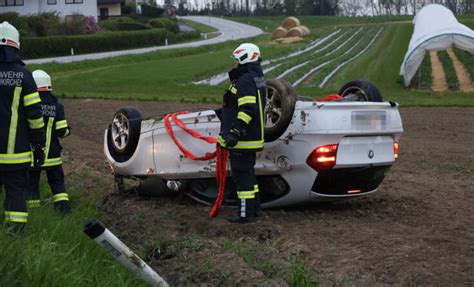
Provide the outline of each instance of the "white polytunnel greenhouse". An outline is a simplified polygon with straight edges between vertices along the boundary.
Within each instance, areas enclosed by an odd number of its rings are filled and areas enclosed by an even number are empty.
[[[435,51],[444,50],[455,45],[457,48],[462,49],[474,54],[474,32],[468,27],[458,22],[451,10],[441,5],[436,4],[432,4],[424,7],[419,11],[413,20],[414,26],[414,31],[410,41],[408,50],[401,66],[400,73],[404,78],[405,85],[409,86],[412,79],[420,66],[427,51]]]

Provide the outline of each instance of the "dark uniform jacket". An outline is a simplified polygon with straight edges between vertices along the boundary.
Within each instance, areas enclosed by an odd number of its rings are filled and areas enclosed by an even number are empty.
[[[70,133],[69,127],[65,117],[64,107],[63,106],[51,92],[47,91],[40,92],[42,113],[46,127],[46,138],[45,157],[45,161],[42,166],[43,168],[60,165],[62,164],[61,155],[62,147],[60,143],[59,138],[67,137]]]
[[[266,92],[266,85],[260,63],[249,63],[244,65],[240,65],[229,73],[231,84],[224,94],[222,109],[218,110],[217,114],[221,122],[221,130],[218,139],[219,145],[225,148],[244,151],[258,151],[263,149],[264,143],[264,112]],[[231,148],[225,146],[224,135],[233,129],[236,129],[241,134],[238,142],[236,146]]]
[[[36,85],[31,73],[26,69],[18,54],[18,49],[7,46],[0,46],[0,170],[16,170],[29,167],[32,162],[32,155],[30,143],[40,143],[44,144],[44,124],[40,104],[41,100],[37,91]]]

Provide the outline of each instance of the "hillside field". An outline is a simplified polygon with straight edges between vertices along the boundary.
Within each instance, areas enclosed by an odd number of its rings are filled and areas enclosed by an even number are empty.
[[[109,98],[135,100],[150,100],[192,102],[204,102],[219,103],[225,84],[217,86],[197,85],[192,83],[229,70],[234,65],[228,56],[238,43],[234,42],[206,47],[168,51],[67,64],[31,65],[31,69],[44,69],[53,76],[56,94],[69,98]],[[371,27],[384,27],[383,32],[368,51],[339,71],[323,90],[315,86],[300,86],[295,89],[302,95],[317,98],[337,91],[342,84],[352,79],[366,79],[372,81],[380,88],[385,99],[399,102],[402,106],[474,106],[474,96],[453,92],[442,94],[436,94],[429,91],[408,90],[403,87],[398,72],[412,32],[412,26],[406,17],[353,18],[323,17],[304,17],[300,20],[312,30],[312,35],[302,43],[283,45],[273,45],[269,34],[248,40],[255,42],[261,47],[263,58],[270,60],[278,58],[305,47],[313,40],[324,36],[336,29],[354,29],[364,26],[367,30]],[[280,18],[258,18],[246,18],[247,22],[268,29],[278,26]],[[467,19],[465,23],[474,26],[474,21]]]

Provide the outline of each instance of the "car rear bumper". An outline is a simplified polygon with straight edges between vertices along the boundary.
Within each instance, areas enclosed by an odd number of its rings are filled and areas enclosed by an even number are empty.
[[[347,198],[369,194],[375,192],[380,184],[383,180],[386,172],[390,169],[391,165],[385,165],[383,166],[373,166],[349,168],[333,169],[319,172],[311,189],[311,199],[319,201],[324,201]]]

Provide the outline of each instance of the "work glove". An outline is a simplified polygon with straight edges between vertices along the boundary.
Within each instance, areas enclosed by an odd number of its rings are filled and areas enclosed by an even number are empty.
[[[30,137],[31,149],[33,153],[33,166],[35,167],[39,167],[44,163],[45,159],[44,146],[45,148],[46,137],[44,128],[41,129],[29,130]]]
[[[39,167],[44,163],[45,159],[44,147],[39,144],[35,144],[37,145],[32,145],[33,159],[33,166],[35,167]]]
[[[230,131],[223,136],[223,138],[225,142],[225,146],[228,147],[233,147],[237,145],[240,136],[240,132],[239,131],[235,129],[231,129]]]

